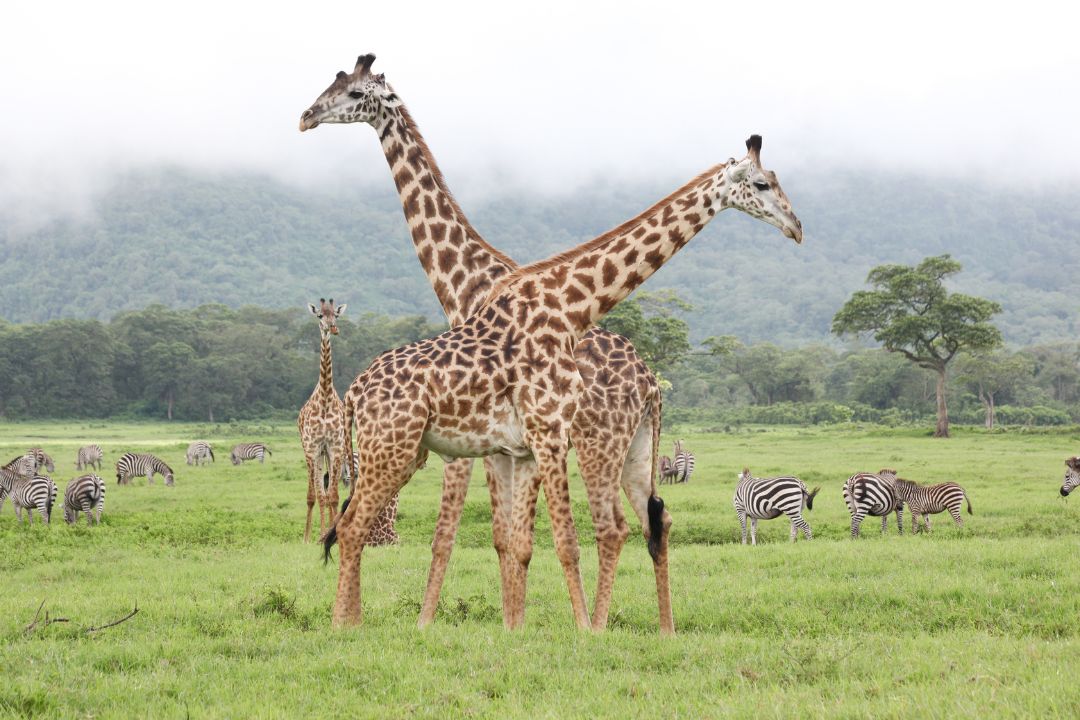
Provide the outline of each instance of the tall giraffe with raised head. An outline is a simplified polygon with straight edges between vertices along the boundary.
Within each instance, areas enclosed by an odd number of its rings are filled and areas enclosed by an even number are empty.
[[[540,484],[544,484],[558,554],[569,588],[574,615],[579,628],[589,624],[578,565],[579,555],[567,487],[567,438],[583,382],[573,355],[577,343],[595,322],[655,272],[720,211],[732,206],[780,228],[785,235],[801,243],[802,229],[774,175],[760,167],[761,137],[751,136],[746,157],[714,166],[632,220],[573,250],[514,271],[499,281],[484,304],[462,324],[436,337],[383,353],[355,380],[345,397],[348,432],[356,429],[359,460],[354,497],[326,537],[327,553],[334,540],[340,540],[340,571],[333,620],[340,625],[360,622],[360,561],[364,541],[378,510],[424,463],[430,449],[445,458],[493,456],[518,466],[511,492],[511,531],[505,583],[508,627],[520,627],[524,617],[526,571],[531,556],[535,506]],[[302,119],[302,126],[314,127],[326,115],[363,105],[362,84],[378,81],[363,71],[363,58],[353,77],[343,72]]]
[[[576,346],[575,358],[585,386],[570,433],[587,493],[598,548],[599,570],[592,625],[598,629],[606,626],[616,566],[629,532],[618,491],[621,483],[643,529],[649,525],[649,498],[655,496],[651,437],[659,432],[661,398],[658,383],[629,341],[618,335],[593,327]],[[432,285],[452,327],[460,326],[480,305],[496,282],[518,268],[516,263],[484,241],[453,198],[433,156],[404,104],[381,75],[371,76],[372,55],[361,56],[353,73],[370,79],[348,92],[355,105],[344,112],[326,112],[318,102],[301,119],[302,130],[324,123],[367,123],[376,129],[399,193],[419,260]],[[433,619],[471,476],[473,459],[450,461],[444,468],[443,495],[432,548],[433,557],[419,623],[423,627]],[[493,539],[502,566],[507,560],[510,502],[502,500],[512,486],[508,462],[487,461],[486,465],[493,513]],[[653,510],[661,538],[650,544],[656,576],[661,630],[674,631],[668,584],[666,541],[670,518],[664,520],[658,504]],[[635,455],[627,454],[637,433],[644,434]]]

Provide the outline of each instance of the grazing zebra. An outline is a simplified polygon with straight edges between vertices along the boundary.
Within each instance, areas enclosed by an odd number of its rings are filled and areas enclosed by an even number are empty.
[[[804,483],[795,476],[784,476],[773,478],[755,478],[751,476],[749,469],[744,468],[738,479],[733,502],[742,529],[742,544],[746,544],[746,518],[751,517],[751,543],[756,546],[756,528],[758,519],[771,519],[785,513],[791,521],[791,541],[795,542],[800,528],[808,540],[813,538],[811,528],[802,515],[803,506],[811,511],[814,498],[819,491],[819,487],[808,492]]]
[[[53,459],[39,447],[29,449],[27,454],[33,454],[37,462],[37,467],[45,467],[48,472],[55,472],[55,465]]]
[[[923,486],[906,479],[896,478],[893,483],[896,495],[909,506],[912,514],[912,533],[919,532],[919,517],[922,516],[927,534],[931,531],[929,515],[948,511],[959,528],[963,526],[961,515],[963,501],[967,500],[967,513],[973,514],[970,500],[961,486],[953,482],[947,482],[929,486]]]
[[[74,479],[66,486],[63,507],[64,520],[69,524],[76,524],[80,510],[85,513],[88,526],[95,522],[99,525],[103,510],[105,495],[105,484],[101,477],[95,474],[87,474]]]
[[[659,460],[659,484],[670,484],[674,482],[677,476],[674,464],[671,458],[667,456],[661,456]]]
[[[103,452],[99,445],[95,444],[91,444],[80,448],[77,454],[76,468],[79,470],[90,468],[100,471],[103,464]]]
[[[48,476],[35,475],[30,478],[20,477],[15,479],[9,494],[12,499],[16,514],[21,524],[22,520],[22,509],[27,510],[29,524],[33,524],[33,510],[37,510],[45,524],[50,524],[52,508],[54,504],[57,492],[56,486]]]
[[[196,465],[204,464],[215,460],[211,444],[207,441],[193,441],[189,446],[186,453],[186,461],[188,465]]]
[[[681,483],[687,482],[694,471],[695,463],[695,458],[692,452],[683,449],[683,440],[677,440],[674,444],[674,454],[673,459],[675,474],[675,478],[674,482]]]
[[[166,486],[172,486],[174,482],[174,475],[172,469],[160,459],[151,454],[124,453],[118,460],[116,464],[117,483],[130,484],[131,477],[145,476],[149,484],[153,484],[153,475],[157,473],[163,475]]]
[[[893,470],[883,469],[877,474],[861,472],[853,474],[845,483],[843,489],[843,496],[851,514],[851,535],[853,539],[860,537],[860,526],[865,516],[882,517],[881,530],[883,534],[887,531],[888,514],[895,511],[899,534],[903,534],[902,515],[903,500],[896,495],[893,485],[896,476]]]
[[[252,459],[258,459],[261,465],[264,461],[265,454],[273,455],[272,453],[263,443],[242,443],[234,446],[231,450],[230,458],[233,465],[239,465],[244,461]]]
[[[1065,475],[1064,482],[1060,490],[1061,497],[1067,497],[1076,487],[1080,486],[1080,456],[1070,458],[1066,462],[1067,470]]]

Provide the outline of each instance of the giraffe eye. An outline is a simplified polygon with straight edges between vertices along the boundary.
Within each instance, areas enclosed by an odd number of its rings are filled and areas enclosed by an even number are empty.
[[[350,98],[356,99],[360,99],[365,95],[359,91],[352,91],[348,93]]]
[[[753,184],[756,189],[760,191],[766,191],[770,189],[769,183],[762,181],[755,181]]]

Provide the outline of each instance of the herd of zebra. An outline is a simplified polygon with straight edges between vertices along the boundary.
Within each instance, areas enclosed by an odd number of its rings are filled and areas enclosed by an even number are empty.
[[[41,470],[50,473],[55,472],[55,462],[41,447],[34,447],[0,467],[0,512],[7,498],[11,498],[19,523],[23,520],[23,510],[27,510],[27,521],[32,524],[35,510],[45,524],[50,524],[52,510],[58,493],[56,485],[49,475],[41,474]],[[71,480],[65,490],[63,504],[64,520],[74,525],[80,511],[85,514],[88,525],[99,523],[104,509],[105,483],[97,473],[87,473]],[[151,485],[155,474],[161,474],[167,486],[173,486],[175,478],[172,468],[161,459],[151,453],[127,453],[121,454],[116,463],[117,484],[130,484],[132,478],[145,476]],[[230,458],[233,465],[239,465],[248,460],[257,460],[263,464],[266,455],[273,455],[264,443],[240,443],[231,448]],[[98,444],[80,447],[76,455],[76,470],[92,469],[101,472],[105,455]],[[186,455],[187,465],[199,465],[214,461],[212,445],[205,441],[195,441],[189,445]]]
[[[689,480],[695,468],[695,457],[693,453],[685,449],[683,445],[683,440],[675,440],[673,456],[660,456],[659,461],[659,484],[685,483]]]
[[[912,514],[912,532],[919,532],[921,516],[926,532],[930,533],[930,515],[947,511],[958,526],[963,527],[961,511],[966,500],[968,513],[972,514],[971,502],[963,488],[953,481],[926,486],[899,477],[894,469],[881,469],[878,473],[858,472],[848,478],[843,487],[843,497],[851,516],[851,536],[858,539],[862,522],[867,516],[882,517],[882,533],[886,533],[888,515],[895,512],[899,533],[903,534],[902,511],[905,504]],[[812,530],[802,515],[803,509],[812,510],[814,498],[821,488],[808,491],[802,480],[793,476],[754,478],[747,468],[739,475],[733,502],[741,527],[743,545],[747,539],[746,518],[751,520],[751,543],[756,545],[757,521],[787,515],[791,525],[790,539],[794,543],[800,530],[808,540],[812,538]],[[1077,467],[1071,469],[1080,485],[1080,457],[1074,459]],[[1068,494],[1063,486],[1062,495]]]

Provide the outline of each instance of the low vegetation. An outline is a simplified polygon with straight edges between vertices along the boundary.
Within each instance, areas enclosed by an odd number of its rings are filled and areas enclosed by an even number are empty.
[[[841,716],[1074,717],[1080,714],[1080,689],[1073,670],[1080,659],[1079,507],[1058,497],[1066,457],[1080,451],[1080,431],[988,433],[955,426],[950,440],[933,440],[926,431],[849,425],[828,428],[756,428],[706,433],[684,426],[679,434],[698,457],[691,483],[661,488],[673,516],[672,581],[678,636],[659,639],[651,565],[637,527],[621,559],[608,632],[576,632],[546,517],[540,513],[525,629],[511,635],[502,630],[496,558],[490,544],[490,508],[480,474],[475,475],[436,622],[426,632],[415,629],[440,491],[441,460],[433,459],[403,491],[399,517],[400,546],[365,552],[363,626],[340,632],[328,628],[337,568],[320,563],[319,547],[303,544],[305,469],[293,426],[265,423],[226,425],[85,423],[0,425],[0,459],[40,444],[56,458],[60,486],[73,476],[76,447],[98,441],[105,451],[108,493],[101,527],[65,526],[57,509],[52,526],[18,526],[9,507],[0,514],[0,661],[0,717],[294,717],[314,713],[355,717],[748,717]],[[958,530],[945,515],[935,518],[933,535],[879,536],[874,519],[864,524],[864,540],[852,542],[839,488],[850,473],[884,466],[920,482],[954,480],[969,490],[975,514]],[[791,545],[785,519],[759,523],[759,547],[742,547],[731,501],[737,473],[745,464],[758,476],[792,472],[823,489],[808,517],[816,539]],[[116,486],[109,463],[125,450],[153,451],[177,469],[176,486]],[[202,437],[223,449],[241,440],[265,440],[275,452],[265,465],[230,466],[223,452],[209,468],[187,467],[182,459],[189,440]],[[587,589],[594,586],[596,556],[584,493],[575,468],[571,485]],[[43,600],[50,617],[69,620],[27,629]],[[96,633],[84,632],[130,614],[137,603],[138,615]]]

